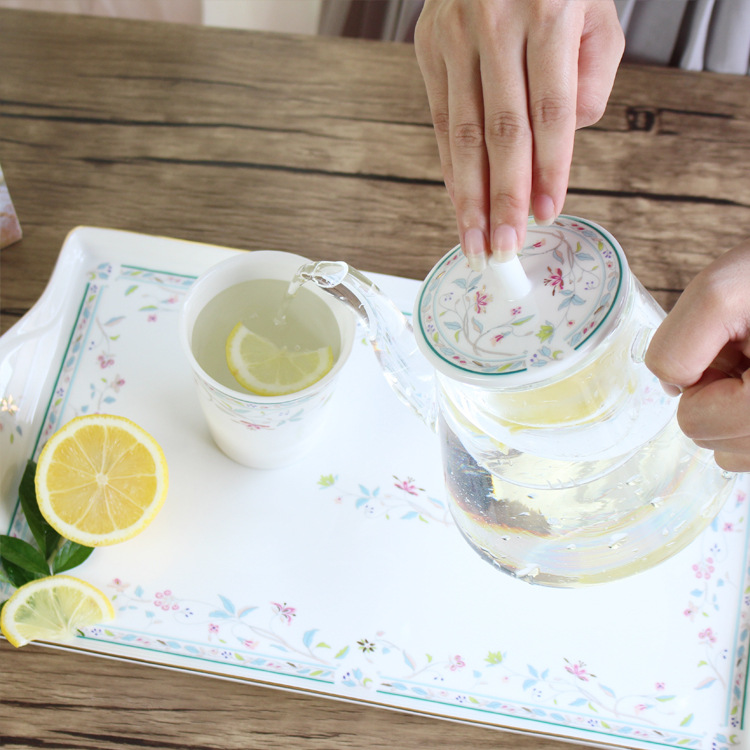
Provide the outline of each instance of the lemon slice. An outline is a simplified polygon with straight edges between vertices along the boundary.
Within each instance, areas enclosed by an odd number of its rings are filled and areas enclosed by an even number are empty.
[[[107,596],[97,588],[80,579],[64,575],[57,575],[31,581],[17,589],[4,605],[0,619],[0,628],[3,634],[13,646],[20,647],[33,640],[54,641],[68,641],[74,638],[80,628],[111,621],[115,615],[113,607]]]
[[[251,331],[241,321],[233,329],[226,341],[226,351],[227,363],[232,374],[243,387],[255,394],[266,396],[287,395],[304,389],[315,383],[327,374],[333,366],[333,352],[330,346],[304,351],[291,351],[283,347],[279,347],[271,341]]]
[[[73,419],[50,438],[39,457],[35,479],[39,508],[49,524],[63,536],[86,546],[101,546],[124,541],[141,532],[155,517],[166,497],[168,478],[167,464],[162,450],[153,437],[130,420],[119,416],[94,414]]]

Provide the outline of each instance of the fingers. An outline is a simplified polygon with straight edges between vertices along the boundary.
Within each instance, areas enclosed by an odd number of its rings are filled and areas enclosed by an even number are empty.
[[[415,31],[415,50],[425,82],[436,134],[444,179],[455,208],[461,244],[472,266],[480,270],[490,250],[500,261],[511,259],[524,242],[528,214],[532,212],[539,223],[548,225],[562,210],[567,188],[576,127],[598,119],[604,109],[624,45],[615,5],[611,0],[581,0],[575,3],[557,0],[426,0]]]
[[[531,208],[537,224],[549,225],[562,210],[567,188],[575,136],[579,46],[570,42],[581,38],[584,16],[572,5],[556,11],[554,15],[544,20],[529,37],[526,52],[529,109],[533,134],[533,144]]]
[[[448,66],[449,146],[453,177],[453,199],[457,220],[460,241],[469,262],[476,270],[482,270],[488,251],[488,231],[489,198],[487,187],[489,176],[489,168],[485,146],[483,102],[480,86],[480,65],[478,57],[462,57]],[[466,81],[472,81],[474,85],[466,86]]]
[[[685,390],[680,402],[677,414],[678,422],[684,433],[694,441],[697,446],[713,451],[716,463],[727,471],[741,472],[750,471],[750,371],[746,371],[741,377],[733,377],[718,369],[710,368],[697,384]]]
[[[578,65],[577,117],[576,128],[582,128],[596,123],[605,112],[607,101],[612,90],[617,72],[625,47],[625,36],[614,6],[610,3],[594,3],[586,15],[581,40]]]
[[[709,441],[741,438],[750,434],[750,421],[747,416],[750,412],[750,373],[740,378],[728,376],[718,370],[710,369],[698,383],[684,391],[677,412],[679,424],[684,433],[693,440]]]
[[[436,7],[435,3],[426,3],[415,29],[415,50],[420,69],[424,80],[436,137],[444,180],[449,194],[453,201],[452,161],[450,157],[449,136],[450,130],[449,123],[448,84],[447,70],[440,46],[442,34],[435,13],[431,11]],[[449,39],[446,44],[452,44]]]
[[[512,259],[523,243],[529,212],[529,200],[532,179],[533,137],[529,115],[526,76],[526,58],[522,35],[509,33],[494,41],[492,49],[482,48],[480,52],[483,95],[483,112],[488,172],[490,247],[495,258],[502,262]]]
[[[655,333],[645,357],[646,364],[662,382],[684,389],[697,383],[711,364],[720,356],[716,368],[726,371],[730,364],[736,367],[737,352],[746,354],[750,335],[750,299],[746,294],[747,280],[750,276],[750,240],[727,253],[699,274],[687,287],[675,306]]]
[[[470,6],[434,0],[426,3],[415,30],[415,47],[419,64],[424,78],[436,135],[444,180],[455,209],[460,243],[471,267],[480,272],[484,268],[489,248],[489,227],[488,168],[484,137],[484,121],[480,66]]]

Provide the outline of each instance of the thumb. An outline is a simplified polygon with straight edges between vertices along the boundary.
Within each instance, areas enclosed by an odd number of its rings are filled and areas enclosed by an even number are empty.
[[[723,256],[709,266],[692,281],[654,335],[645,358],[646,365],[662,382],[684,389],[697,383],[712,363],[727,374],[734,374],[748,348],[748,332],[750,328],[750,299],[746,291],[750,275],[750,242],[746,242]]]

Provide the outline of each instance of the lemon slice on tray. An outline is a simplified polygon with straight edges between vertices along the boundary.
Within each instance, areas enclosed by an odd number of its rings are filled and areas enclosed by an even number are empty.
[[[71,576],[57,575],[31,581],[17,589],[4,605],[0,619],[0,628],[3,634],[13,646],[19,647],[36,640],[60,642],[72,640],[81,628],[110,621],[116,616],[108,596],[87,582]]]
[[[226,341],[226,354],[228,367],[236,380],[245,388],[255,394],[265,396],[275,396],[286,395],[300,391],[316,383],[330,371],[333,365],[333,354],[331,345],[311,350],[294,351],[278,346],[273,342],[253,332],[240,322],[233,329]]]
[[[153,437],[135,423],[123,417],[109,415],[94,414],[72,419],[50,438],[39,457],[35,479],[36,491],[40,511],[51,526],[63,536],[85,546],[102,546],[124,541],[133,537],[149,525],[160,509],[166,496],[168,481],[167,465],[162,449]]]

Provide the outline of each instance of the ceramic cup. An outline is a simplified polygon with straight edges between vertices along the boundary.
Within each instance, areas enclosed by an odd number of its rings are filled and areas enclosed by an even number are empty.
[[[334,366],[321,380],[306,389],[285,396],[269,397],[252,394],[233,379],[223,356],[225,340],[234,323],[242,318],[242,311],[224,307],[214,314],[217,297],[231,288],[248,281],[263,280],[279,288],[281,282],[289,283],[298,268],[309,261],[298,255],[277,251],[251,251],[233,256],[208,269],[194,284],[184,303],[180,327],[182,345],[193,372],[200,404],[214,441],[225,454],[239,463],[254,468],[275,468],[288,465],[300,458],[312,447],[325,423],[328,403],[331,398],[337,377],[350,355],[356,328],[354,316],[341,304],[312,285],[306,285],[301,292],[316,296],[311,309],[318,312],[328,329],[334,354]],[[209,358],[206,353],[207,338],[216,351]],[[315,326],[319,323],[313,315],[310,325]],[[206,325],[211,335],[206,336]]]

